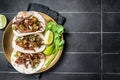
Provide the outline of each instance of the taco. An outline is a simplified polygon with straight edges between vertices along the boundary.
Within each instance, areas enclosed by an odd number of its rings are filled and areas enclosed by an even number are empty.
[[[43,17],[37,12],[33,11],[23,11],[21,12],[20,12],[16,15],[12,21],[12,25],[13,33],[18,36],[28,35],[37,33],[42,32],[45,30],[45,21]]]
[[[23,36],[18,36],[14,35],[12,44],[13,48],[17,50],[18,51],[25,53],[36,53],[41,52],[45,49],[46,45],[44,43],[43,38],[43,34],[33,34],[29,35]]]
[[[20,52],[15,50],[13,50],[11,57],[11,63],[12,65],[18,72],[26,74],[31,74],[35,73],[40,70],[43,66],[45,61],[45,56],[41,53],[32,53],[34,54],[30,53],[26,53],[28,54]]]

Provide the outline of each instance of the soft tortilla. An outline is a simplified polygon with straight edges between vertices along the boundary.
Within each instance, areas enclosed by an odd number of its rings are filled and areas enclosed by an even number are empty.
[[[40,48],[35,48],[35,52],[34,50],[25,50],[24,48],[20,47],[17,45],[16,44],[15,39],[16,41],[17,37],[18,36],[14,35],[12,43],[13,48],[18,51],[25,53],[35,53],[42,52],[46,47],[46,45],[41,45]],[[40,36],[39,37],[43,39],[44,38],[42,34],[38,33],[40,34],[36,34]]]
[[[19,22],[19,19],[16,20],[16,17],[20,17],[23,16],[24,18],[29,16],[32,15],[36,17],[41,23],[42,21],[41,25],[43,26],[43,30],[42,31],[30,32],[26,33],[22,33],[17,30],[13,30],[13,33],[18,36],[21,36],[33,34],[43,32],[45,29],[45,21],[43,17],[37,12],[33,11],[22,11],[18,13],[17,16],[14,17],[13,22],[13,23],[17,21],[18,20]],[[13,24],[12,23],[12,27],[17,25]]]
[[[26,67],[22,64],[20,65],[15,62],[17,58],[13,55],[15,55],[17,51],[15,50],[13,50],[11,57],[11,63],[14,68],[19,72],[25,74],[31,74],[35,73],[40,70],[43,66],[45,61],[45,57],[44,59],[40,59],[40,63],[36,68],[32,68],[29,64],[28,68],[24,68]]]

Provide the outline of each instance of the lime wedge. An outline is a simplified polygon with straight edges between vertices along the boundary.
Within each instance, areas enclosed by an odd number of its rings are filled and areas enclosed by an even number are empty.
[[[5,27],[7,23],[7,20],[5,16],[0,14],[0,29],[6,28]]]
[[[53,33],[49,30],[45,32],[44,43],[47,44],[51,44],[53,40]]]
[[[43,53],[47,56],[52,54],[52,52],[55,46],[53,45],[55,44],[52,44],[48,46]]]

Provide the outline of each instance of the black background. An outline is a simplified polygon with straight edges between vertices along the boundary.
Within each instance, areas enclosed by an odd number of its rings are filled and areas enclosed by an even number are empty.
[[[16,14],[18,12],[22,10],[27,10],[28,3],[39,3],[48,6],[52,9],[58,11],[61,15],[65,16],[67,20],[64,26],[65,26],[65,30],[66,30],[64,35],[66,43],[65,44],[63,53],[59,61],[54,67],[47,71],[43,73],[42,74],[42,75],[38,74],[34,75],[27,75],[21,74],[15,71],[7,61],[3,53],[2,47],[1,45],[0,47],[0,80],[120,80],[120,0],[0,0],[0,13],[5,15],[7,17],[8,21],[9,22]],[[2,42],[2,38],[3,30],[1,30],[0,33],[0,46],[1,44]]]

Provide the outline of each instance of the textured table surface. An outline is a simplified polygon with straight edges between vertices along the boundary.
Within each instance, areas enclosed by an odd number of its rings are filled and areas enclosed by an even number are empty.
[[[120,80],[120,0],[0,0],[0,13],[5,15],[7,17],[8,21],[9,22],[13,17],[18,12],[22,10],[27,10],[28,3],[38,3],[43,4],[50,7],[50,8],[59,12],[59,13],[67,18],[67,20],[64,26],[65,26],[65,30],[66,30],[64,35],[65,37],[65,41],[66,41],[63,53],[59,61],[54,67],[47,71],[43,73],[42,74],[42,75],[38,74],[34,75],[27,75],[21,74],[15,71],[7,61],[3,53],[2,47],[1,44],[3,31],[1,29],[0,34],[0,80]]]

